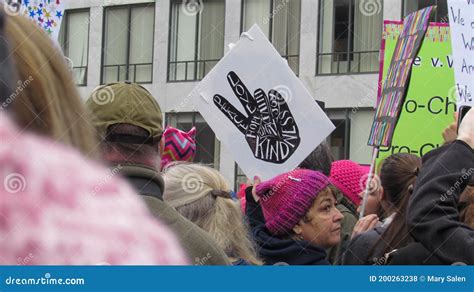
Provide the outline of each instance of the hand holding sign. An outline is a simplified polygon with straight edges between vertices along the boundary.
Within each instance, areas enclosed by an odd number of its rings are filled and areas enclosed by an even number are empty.
[[[220,110],[245,136],[247,142],[250,147],[255,158],[265,161],[279,164],[283,163],[293,154],[300,144],[299,130],[286,102],[278,91],[271,89],[267,96],[261,88],[256,89],[253,96],[235,72],[232,71],[227,74],[227,79],[235,95],[244,107],[247,117],[238,110],[225,98],[218,94],[214,95],[213,102]]]

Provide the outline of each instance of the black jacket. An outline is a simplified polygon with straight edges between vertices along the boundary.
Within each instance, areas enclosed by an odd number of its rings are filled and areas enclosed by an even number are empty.
[[[378,259],[371,257],[371,253],[372,254],[376,255],[382,252],[380,244],[374,252],[374,247],[379,240],[386,228],[382,227],[377,227],[373,229],[360,234],[353,238],[350,242],[344,254],[342,264],[345,265],[371,265],[377,263]]]
[[[474,171],[474,151],[470,146],[460,140],[432,151],[423,158],[423,165],[418,178],[414,192],[410,199],[407,215],[409,227],[414,238],[443,261],[448,263],[459,262],[474,264],[474,230],[459,221],[459,212],[457,206],[460,195],[468,183]]]
[[[246,188],[246,214],[252,233],[253,238],[256,244],[259,255],[263,260],[266,265],[273,265],[277,264],[284,265],[330,265],[326,258],[326,254],[325,250],[315,246],[305,241],[297,241],[290,239],[283,239],[272,236],[265,226],[265,221],[261,207],[254,199],[251,192],[252,187]]]
[[[442,265],[447,264],[442,261],[434,254],[428,251],[421,243],[417,242],[412,242],[407,245],[391,253],[387,263],[389,265]]]

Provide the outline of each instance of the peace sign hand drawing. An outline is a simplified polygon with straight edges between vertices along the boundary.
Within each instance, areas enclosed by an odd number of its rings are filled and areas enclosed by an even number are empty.
[[[256,89],[253,96],[235,72],[232,71],[227,74],[227,79],[235,95],[239,100],[243,106],[247,115],[246,116],[238,110],[224,97],[218,94],[214,95],[213,99],[214,103],[220,110],[245,136],[245,138],[255,158],[268,162],[281,164],[291,157],[298,147],[301,141],[297,124],[289,108],[287,103],[279,92],[273,89],[269,90],[268,95],[260,88]]]

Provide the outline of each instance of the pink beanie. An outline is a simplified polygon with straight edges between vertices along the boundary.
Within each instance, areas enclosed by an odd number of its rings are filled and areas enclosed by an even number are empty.
[[[192,162],[194,159],[196,151],[196,144],[195,140],[196,130],[194,126],[189,132],[185,132],[175,128],[171,127],[167,127],[163,133],[163,137],[165,144],[162,159],[161,165],[162,169],[166,167],[170,162],[176,161],[183,161]]]
[[[369,172],[369,168],[360,165],[350,160],[340,160],[332,163],[331,167],[330,178],[330,182],[334,185],[349,199],[357,206],[360,204],[360,199],[359,194],[364,190],[366,182]]]
[[[328,177],[319,172],[305,169],[297,169],[281,175],[257,185],[256,190],[259,197],[266,223],[267,228],[273,235],[282,235],[288,233],[305,215],[310,208],[314,200],[318,195],[329,183]]]

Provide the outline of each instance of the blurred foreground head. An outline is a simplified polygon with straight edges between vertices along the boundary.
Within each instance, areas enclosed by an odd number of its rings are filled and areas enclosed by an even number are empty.
[[[10,50],[8,42],[5,36],[4,28],[5,26],[5,17],[4,13],[0,9],[0,110],[3,111],[7,109],[7,104],[9,96],[14,92],[15,74],[10,55]]]
[[[21,15],[10,15],[5,13],[5,6],[0,4],[0,11],[3,15],[4,25],[4,34],[0,40],[2,47],[9,45],[11,50],[11,56],[15,69],[19,73],[15,76],[6,74],[7,78],[14,78],[14,87],[3,103],[4,107],[13,112],[20,129],[35,132],[76,148],[87,155],[94,153],[95,143],[92,129],[86,117],[84,107],[71,74],[67,66],[65,58],[58,46],[56,46],[47,34],[33,22]],[[2,63],[2,77],[7,71]]]

